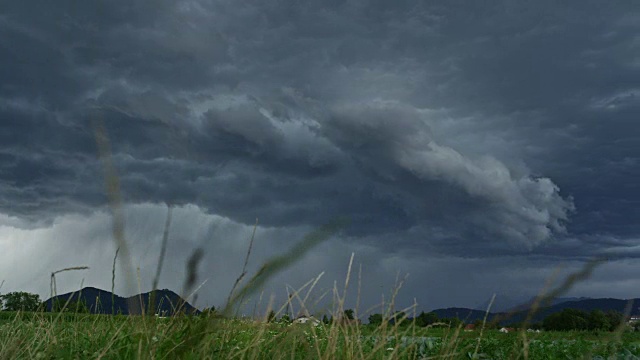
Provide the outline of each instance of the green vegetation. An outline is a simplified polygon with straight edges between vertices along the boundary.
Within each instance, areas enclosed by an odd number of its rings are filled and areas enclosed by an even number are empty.
[[[346,319],[353,320],[354,318],[354,310],[352,309],[348,309],[344,311],[344,316]]]
[[[517,358],[540,359],[571,359],[584,358],[605,359],[615,354],[619,358],[634,358],[640,355],[640,335],[636,332],[605,332],[583,331],[531,333],[519,332],[504,334],[494,330],[476,331],[463,331],[461,327],[418,327],[414,321],[398,326],[385,321],[377,325],[346,324],[338,322],[316,326],[278,321],[271,322],[246,319],[222,319],[211,314],[206,316],[181,316],[163,319],[152,316],[124,316],[37,312],[31,313],[3,311],[0,317],[0,358],[25,359],[73,359],[94,358],[117,359],[152,359],[156,358],[199,359],[245,358],[304,359],[314,358],[331,359],[417,359],[424,358],[459,359],[506,359]]]
[[[439,321],[437,314],[436,314],[432,312],[426,313],[422,312],[417,316],[416,321],[416,325],[421,327],[425,327],[431,325]]]
[[[45,309],[38,296],[23,292],[9,293],[0,297],[4,311],[0,311],[0,359],[83,359],[88,358],[123,359],[263,359],[428,359],[558,359],[599,359],[640,357],[640,333],[637,324],[627,325],[622,314],[614,312],[567,310],[549,316],[541,323],[519,327],[507,333],[500,333],[498,324],[474,320],[475,331],[466,331],[464,322],[457,318],[440,318],[433,312],[415,314],[415,307],[394,311],[394,295],[391,302],[382,308],[383,313],[367,314],[369,324],[361,324],[356,317],[358,310],[344,309],[344,297],[334,288],[337,301],[331,314],[324,313],[320,325],[295,323],[285,309],[291,310],[291,303],[286,303],[279,309],[267,309],[262,318],[237,318],[233,303],[220,311],[214,307],[207,308],[199,315],[182,315],[165,318],[146,314],[137,316],[91,314],[86,304],[77,300],[50,302],[52,309]],[[261,280],[258,274],[239,293],[249,294]],[[297,292],[289,297],[289,301],[298,296]],[[278,269],[267,264],[266,270]],[[531,331],[541,328],[542,332]]]
[[[269,309],[263,319],[224,318],[212,306],[197,316],[185,315],[166,318],[151,316],[95,315],[80,301],[52,302],[52,312],[44,312],[37,295],[20,292],[2,295],[4,310],[0,314],[0,358],[33,359],[133,358],[138,359],[172,358],[197,359],[243,358],[332,359],[500,359],[523,358],[531,359],[582,358],[592,359],[633,358],[640,356],[640,332],[634,331],[639,324],[625,325],[623,314],[596,310],[588,312],[570,309],[549,316],[539,325],[545,331],[537,333],[523,329],[501,334],[496,325],[475,320],[475,331],[464,331],[465,324],[457,318],[443,319],[430,311],[409,316],[411,310],[369,314],[369,324],[363,325],[354,320],[356,311],[348,309],[321,316],[323,320],[318,326],[292,323],[290,316]]]
[[[466,331],[464,322],[457,318],[440,318],[433,312],[415,314],[415,307],[394,311],[394,298],[378,313],[367,314],[369,324],[359,324],[357,309],[344,309],[344,297],[334,288],[337,301],[331,314],[324,313],[320,325],[295,323],[285,309],[291,310],[291,303],[286,303],[279,309],[267,309],[262,318],[238,318],[232,304],[220,311],[212,306],[198,315],[182,315],[165,318],[147,315],[133,316],[91,314],[86,304],[78,300],[52,301],[50,309],[45,309],[38,296],[22,292],[9,293],[0,297],[4,311],[0,311],[0,359],[86,359],[94,358],[117,359],[283,359],[517,359],[577,359],[640,358],[640,334],[638,324],[626,325],[624,316],[616,312],[566,310],[549,316],[540,324],[527,325],[508,333],[499,332],[497,324],[474,320],[475,331]],[[239,293],[249,294],[262,279],[255,276],[247,284]],[[297,292],[288,299],[297,298]],[[543,332],[532,332],[538,328]]]
[[[341,310],[341,301],[332,315],[324,314],[319,325],[293,323],[289,315],[270,310],[260,319],[224,317],[212,306],[198,315],[184,315],[165,318],[147,315],[135,316],[90,314],[88,307],[81,301],[54,301],[50,312],[46,312],[37,295],[16,291],[1,296],[4,311],[0,311],[0,359],[43,359],[124,358],[147,359],[165,358],[190,359],[250,358],[325,359],[507,359],[517,358],[536,359],[576,358],[599,359],[640,357],[640,335],[638,323],[627,325],[624,316],[618,312],[584,311],[569,309],[547,316],[542,323],[504,333],[500,332],[497,324],[474,321],[475,331],[465,331],[465,324],[458,318],[440,318],[433,312],[410,313],[412,309],[391,312],[391,303],[384,314],[374,313],[368,315],[369,324],[361,325],[355,318],[356,311],[352,309]],[[543,332],[533,332],[530,328],[542,328]]]
[[[570,309],[565,309],[561,312],[547,316],[543,322],[543,327],[548,330],[567,331],[573,330],[614,331],[620,324],[624,322],[624,317],[621,313],[613,311],[604,312],[599,310],[594,310],[589,313],[580,310]]]
[[[41,306],[41,302],[39,296],[35,294],[31,294],[27,292],[11,292],[4,295],[0,295],[0,309],[8,311],[36,311]]]

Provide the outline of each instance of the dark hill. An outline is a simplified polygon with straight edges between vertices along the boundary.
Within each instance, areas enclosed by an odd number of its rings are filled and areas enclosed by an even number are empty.
[[[545,304],[541,304],[545,307],[549,307],[561,304],[562,303],[578,301],[586,300],[590,300],[592,298],[584,297],[569,297],[565,298],[556,298],[552,299]],[[532,308],[533,304],[537,301],[535,297],[524,303],[519,305],[503,311],[501,312],[514,312],[527,311]]]
[[[113,304],[112,301],[112,293],[107,291],[91,287],[86,287],[78,291],[59,295],[49,299],[44,302],[46,309],[51,312],[53,303],[57,300],[65,303],[71,298],[72,302],[79,299],[85,303],[92,313],[99,314],[110,314],[113,312],[126,315],[131,314],[140,314],[141,304],[144,309],[148,308],[149,302],[150,292],[143,293],[126,298],[117,295],[113,295]],[[176,313],[175,309],[181,304],[182,300],[180,296],[170,290],[165,289],[161,290],[156,290],[156,313],[170,316]],[[200,311],[187,302],[183,303],[182,307],[186,313],[198,313]]]
[[[633,301],[630,315],[635,316],[640,316],[640,298],[629,300],[615,299],[611,298],[591,299],[588,298],[580,300],[563,302],[539,309],[531,321],[533,323],[540,322],[546,317],[552,314],[560,312],[565,309],[575,309],[589,312],[593,310],[614,311],[625,313],[626,308],[630,301]],[[446,309],[438,309],[432,311],[440,318],[448,318],[457,317],[467,323],[471,323],[478,319],[482,320],[485,315],[485,311],[463,308],[448,308]],[[489,313],[488,320],[497,319],[503,325],[523,322],[527,317],[529,313],[529,309],[513,312]]]
[[[438,309],[433,311],[440,319],[447,318],[456,318],[456,317],[466,323],[471,323],[478,319],[482,320],[485,317],[486,311],[477,310],[465,308],[447,308],[445,309]],[[493,314],[489,313],[489,318],[491,318]]]
[[[554,313],[560,312],[564,309],[575,309],[589,312],[593,310],[612,311],[616,311],[624,314],[629,301],[633,302],[630,315],[640,315],[640,299],[635,299],[627,300],[608,298],[602,298],[600,299],[589,299],[565,302],[541,309],[535,317],[535,321],[542,321],[545,317]],[[522,320],[526,319],[527,310],[519,313]]]

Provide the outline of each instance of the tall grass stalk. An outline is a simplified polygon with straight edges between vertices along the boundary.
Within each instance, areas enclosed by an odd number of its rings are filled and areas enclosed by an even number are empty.
[[[156,296],[156,290],[157,290],[162,268],[164,261],[168,240],[170,227],[172,219],[172,205],[167,205],[168,209],[163,234],[159,257],[158,261],[155,275],[153,281],[152,287],[152,291],[150,295],[149,308],[150,315],[155,314],[156,308],[155,304]]]
[[[238,285],[247,274],[247,268],[249,260],[250,255],[253,247],[253,244],[258,224],[258,220],[256,217],[256,221],[252,233],[247,251],[245,259],[241,273],[235,281],[230,291],[227,299],[227,303],[230,303],[233,294],[234,294],[235,290]]]
[[[115,253],[112,266],[112,272],[111,293],[112,314],[113,315],[115,315],[115,291],[114,293],[115,287],[115,278],[116,262],[120,248],[118,247],[115,252]]]
[[[109,205],[112,215],[112,228],[113,238],[116,243],[117,248],[122,251],[123,262],[121,260],[126,285],[129,292],[133,293],[135,288],[134,281],[134,268],[125,234],[125,221],[123,203],[120,186],[120,178],[113,162],[112,155],[111,146],[107,130],[100,114],[97,114],[93,121],[94,133],[98,150],[98,154],[103,166],[106,189],[106,193],[109,201]],[[128,302],[129,312],[137,314],[140,310],[135,300],[131,297]]]

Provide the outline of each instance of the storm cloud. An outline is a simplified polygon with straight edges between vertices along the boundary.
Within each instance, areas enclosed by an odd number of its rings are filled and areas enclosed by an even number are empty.
[[[269,289],[282,289],[283,282],[298,286],[325,270],[328,287],[345,272],[352,251],[363,265],[363,272],[382,282],[368,285],[364,291],[375,304],[382,288],[391,286],[399,270],[411,274],[403,301],[424,297],[425,307],[480,303],[494,292],[520,291],[522,296],[534,294],[560,263],[574,268],[592,257],[606,255],[611,260],[578,295],[607,296],[597,279],[621,276],[632,259],[638,258],[640,179],[637,115],[640,109],[640,7],[634,3],[493,1],[478,3],[459,2],[307,1],[217,1],[58,2],[32,1],[7,4],[0,13],[0,221],[1,240],[15,263],[0,265],[1,277],[10,289],[27,287],[44,295],[48,287],[40,282],[55,268],[89,260],[97,271],[108,273],[115,246],[111,239],[104,171],[95,141],[95,121],[105,125],[128,216],[127,234],[133,255],[147,279],[155,268],[149,249],[158,249],[167,203],[177,208],[171,237],[166,286],[179,289],[185,260],[194,248],[204,247],[203,272],[213,274],[215,287],[203,291],[202,301],[219,304],[225,299],[219,290],[232,287],[254,220],[259,219],[255,265],[289,248],[307,232],[338,217],[349,217],[350,225],[269,284]],[[631,283],[622,281],[612,290],[619,296],[636,297]],[[97,274],[88,276],[93,286],[106,288],[110,280]],[[36,267],[26,266],[35,253],[44,260]],[[71,290],[78,281],[70,278],[65,285]],[[471,285],[477,295],[467,298]]]

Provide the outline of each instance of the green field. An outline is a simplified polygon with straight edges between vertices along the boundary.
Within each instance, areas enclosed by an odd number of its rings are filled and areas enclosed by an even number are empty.
[[[326,359],[510,359],[633,359],[640,358],[640,332],[609,333],[581,332],[501,333],[495,330],[465,332],[458,328],[425,329],[411,326],[398,327],[387,324],[377,327],[365,325],[322,325],[315,327],[310,325],[279,323],[267,323],[250,320],[228,320],[211,317],[185,317],[163,318],[133,316],[86,315],[46,313],[24,313],[0,312],[0,359],[76,359],[93,358],[116,359],[311,359],[317,358]]]

